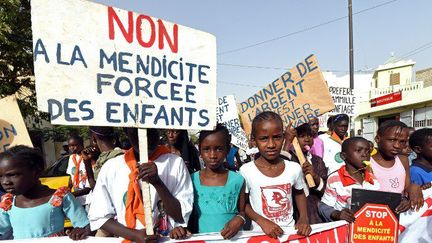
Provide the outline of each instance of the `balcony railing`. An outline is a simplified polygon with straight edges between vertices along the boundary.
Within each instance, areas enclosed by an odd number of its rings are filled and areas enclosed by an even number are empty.
[[[383,88],[374,88],[370,90],[370,99],[372,99],[378,97],[395,92],[402,91],[411,91],[418,90],[423,88],[423,81],[418,81],[420,82],[414,82],[410,84],[402,85],[395,85]]]

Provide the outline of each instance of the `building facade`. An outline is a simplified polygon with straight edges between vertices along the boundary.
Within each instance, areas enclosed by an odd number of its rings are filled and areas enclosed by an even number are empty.
[[[377,130],[380,124],[387,120],[394,119],[399,120],[416,129],[427,127],[432,127],[432,68],[417,71],[413,76],[413,69],[415,62],[411,60],[398,60],[393,57],[383,65],[380,65],[375,71],[372,77],[372,85],[368,96],[362,98],[357,106],[358,110],[358,115],[355,121],[356,130],[360,130],[366,139],[373,141]]]

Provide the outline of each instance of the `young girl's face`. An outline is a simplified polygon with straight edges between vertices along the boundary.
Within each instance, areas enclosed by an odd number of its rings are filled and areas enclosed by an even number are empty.
[[[382,135],[378,135],[377,134],[376,141],[378,145],[378,149],[383,156],[389,158],[391,158],[401,153],[403,148],[406,146],[408,137],[408,130],[401,127],[394,126],[396,127],[391,127],[385,130]]]
[[[280,152],[282,148],[284,140],[283,128],[281,122],[274,120],[265,120],[258,123],[255,129],[253,141],[255,145],[259,150],[261,156],[269,162],[278,160],[279,158]]]
[[[19,195],[24,194],[35,185],[35,181],[38,180],[38,176],[36,172],[32,170],[22,162],[16,162],[9,158],[5,158],[0,161],[0,182],[3,188],[6,192],[11,193],[15,195]]]
[[[226,143],[226,139],[222,132],[216,132],[205,137],[200,144],[200,152],[201,156],[205,163],[205,166],[210,169],[217,169],[223,166],[223,163],[227,155],[228,151],[228,146]]]
[[[310,149],[313,145],[313,136],[312,134],[304,133],[302,134],[300,134],[296,137],[298,137],[298,141],[301,148],[303,152],[306,152],[310,150]]]
[[[171,130],[167,130],[166,133],[167,138],[168,142],[170,145],[174,145],[179,137],[180,133],[180,130],[169,129]]]

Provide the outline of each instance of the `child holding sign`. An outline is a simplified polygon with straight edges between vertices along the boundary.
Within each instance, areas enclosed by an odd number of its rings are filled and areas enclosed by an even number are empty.
[[[325,192],[319,205],[319,211],[326,221],[330,221],[345,220],[351,223],[355,220],[353,212],[349,209],[351,202],[351,193],[353,188],[358,188],[372,190],[379,190],[380,186],[374,175],[369,170],[364,162],[370,160],[370,150],[368,141],[366,139],[359,137],[354,137],[343,141],[341,157],[345,163],[339,170],[329,175]]]
[[[410,170],[411,182],[420,186],[425,187],[430,187],[432,180],[432,129],[428,128],[424,128],[414,132],[409,139],[409,143],[412,149],[417,155],[416,159],[413,160],[413,164],[411,165]]]
[[[164,218],[169,222],[162,222],[158,221],[158,225],[165,228],[159,232],[164,232],[173,228],[179,226],[186,226],[193,206],[193,189],[190,177],[184,162],[179,156],[172,154],[166,146],[159,145],[159,132],[155,129],[147,129],[149,158],[150,162],[137,164],[139,160],[139,152],[138,133],[135,127],[126,129],[132,148],[121,155],[107,161],[100,171],[96,185],[93,191],[92,200],[90,206],[89,215],[92,231],[101,228],[110,233],[134,242],[157,241],[157,236],[146,236],[143,204],[139,180],[149,181],[153,216],[153,220]],[[161,214],[168,215],[168,217],[159,217],[157,205],[162,200],[165,212],[159,212]]]
[[[240,172],[246,180],[246,215],[253,220],[252,225],[253,231],[261,228],[266,235],[272,238],[276,238],[282,235],[284,230],[280,227],[294,226],[293,211],[293,198],[295,199],[299,212],[299,218],[295,226],[298,230],[298,234],[309,235],[311,230],[308,220],[307,211],[307,204],[305,195],[308,191],[300,165],[294,162],[283,160],[280,156],[284,140],[284,132],[282,119],[279,115],[273,112],[266,111],[261,113],[255,117],[252,123],[252,132],[251,137],[254,145],[258,147],[260,155],[255,161],[245,164],[240,168]]]
[[[2,196],[0,207],[0,235],[12,230],[14,239],[38,238],[42,237],[59,236],[65,235],[64,230],[64,217],[70,218],[75,228],[69,234],[70,239],[81,240],[85,238],[90,234],[89,223],[85,210],[74,197],[68,191],[66,187],[60,188],[56,190],[51,189],[41,184],[38,178],[45,168],[45,163],[41,154],[38,150],[20,145],[11,148],[7,151],[0,154],[0,174],[2,187],[9,193]]]
[[[205,168],[198,172],[195,172],[192,176],[192,180],[194,187],[194,195],[195,201],[194,206],[198,221],[198,233],[216,232],[220,232],[224,239],[229,239],[236,235],[245,222],[245,214],[244,210],[245,206],[244,178],[240,175],[225,168],[224,165],[225,158],[229,150],[231,137],[226,127],[222,125],[218,124],[214,131],[201,131],[199,138],[199,147],[201,156],[205,163]],[[185,229],[177,228],[171,232],[171,238],[178,239],[182,239],[187,235]]]
[[[293,138],[297,137],[300,146],[307,161],[301,166],[304,174],[310,174],[314,180],[316,186],[310,189],[310,193],[307,198],[308,210],[308,216],[310,224],[315,224],[323,222],[318,212],[318,205],[323,195],[327,178],[327,169],[321,157],[313,154],[310,151],[313,146],[315,140],[314,137],[314,133],[311,127],[307,122],[293,129],[289,126],[287,129],[285,138],[289,140],[285,142],[284,150],[287,149],[287,145],[291,143]],[[290,160],[299,163],[299,159],[295,151],[291,150],[288,155],[285,151],[281,152]],[[298,215],[294,216],[298,218]]]

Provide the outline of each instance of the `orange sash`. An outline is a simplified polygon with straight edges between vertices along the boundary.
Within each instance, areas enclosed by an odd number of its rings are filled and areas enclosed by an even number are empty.
[[[345,136],[342,141],[339,136],[334,132],[331,134],[331,139],[339,143],[340,144],[342,144],[344,140],[345,141],[347,138],[348,140],[348,136]]]
[[[132,148],[125,152],[125,161],[131,171],[129,175],[129,181],[127,194],[126,201],[126,209],[125,216],[126,226],[129,228],[135,229],[136,225],[136,218],[145,226],[144,207],[143,200],[140,187],[137,179],[138,175],[137,161],[135,157],[133,148]],[[149,162],[153,162],[155,160],[160,156],[171,152],[166,146],[158,146],[149,158]],[[125,240],[122,242],[129,242],[131,241]]]
[[[81,180],[80,176],[79,175],[80,169],[80,165],[82,161],[82,157],[80,155],[80,158],[78,162],[76,159],[77,154],[73,154],[72,157],[72,159],[76,169],[74,175],[74,181],[73,179],[74,188],[79,188],[79,184]]]

